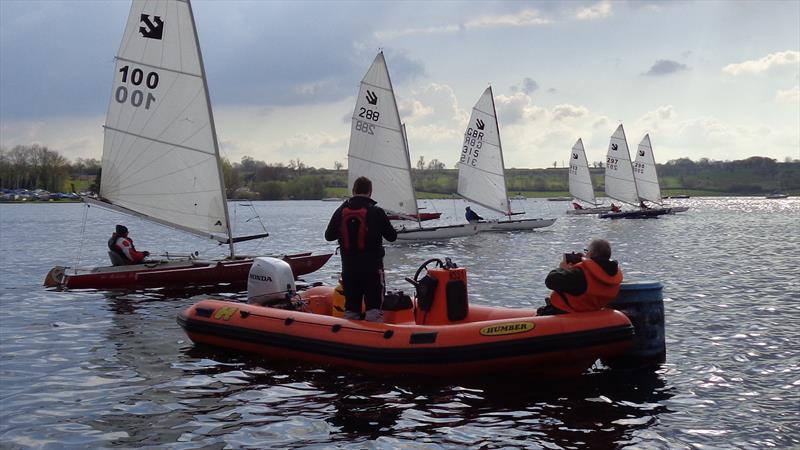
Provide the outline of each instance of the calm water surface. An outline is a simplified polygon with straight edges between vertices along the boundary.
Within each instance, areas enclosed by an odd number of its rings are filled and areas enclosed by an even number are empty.
[[[565,217],[566,203],[528,200],[514,205],[534,217],[559,217],[554,226],[535,232],[484,234],[440,244],[391,245],[387,250],[388,286],[410,290],[404,281],[427,258],[448,256],[469,269],[471,302],[503,306],[536,307],[547,294],[543,279],[565,251],[581,251],[592,237],[608,238],[628,280],[657,280],[664,284],[667,330],[667,361],[657,373],[591,373],[563,382],[530,381],[476,386],[419,384],[397,379],[378,379],[328,368],[301,366],[194,347],[175,322],[176,314],[196,301],[192,293],[154,291],[128,292],[54,292],[40,286],[51,266],[106,264],[106,241],[115,223],[127,223],[140,250],[179,252],[200,251],[203,257],[223,256],[226,248],[145,222],[77,204],[0,205],[0,448],[462,448],[800,448],[800,225],[800,199],[718,198],[675,201],[693,208],[687,213],[647,221],[605,221],[590,217]],[[272,236],[268,240],[241,244],[240,252],[266,254],[335,250],[321,235],[337,202],[255,202],[255,208],[231,202],[240,233],[260,231],[258,213]],[[458,200],[429,201],[429,209],[444,212],[445,221],[460,221],[465,204]],[[340,264],[336,256],[323,269],[306,280],[333,283]]]

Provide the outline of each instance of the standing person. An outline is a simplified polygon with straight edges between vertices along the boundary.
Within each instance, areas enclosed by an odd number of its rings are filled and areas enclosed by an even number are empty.
[[[611,259],[611,247],[608,241],[600,239],[595,239],[590,243],[585,255],[576,254],[575,258],[580,260],[572,262],[567,259],[569,255],[565,254],[558,268],[551,271],[545,281],[546,286],[553,290],[545,306],[537,309],[537,315],[552,315],[575,312],[597,311],[603,308],[617,296],[623,276],[617,261]]]
[[[466,210],[465,215],[466,220],[470,223],[474,223],[484,219],[475,212],[473,210],[472,211],[470,206],[467,206],[465,210]]]
[[[128,235],[128,229],[122,225],[116,225],[115,230],[108,242],[108,246],[111,251],[120,257],[122,264],[117,264],[112,257],[112,262],[115,265],[137,264],[143,262],[146,257],[151,254],[147,251],[140,252],[135,249],[132,239]]]
[[[344,318],[354,320],[361,319],[362,299],[366,305],[365,319],[369,321],[382,322],[381,306],[384,292],[383,261],[384,254],[383,239],[392,242],[396,240],[397,234],[383,209],[377,206],[375,201],[371,199],[372,183],[368,178],[362,176],[355,180],[352,191],[353,196],[342,204],[334,213],[325,232],[325,237],[327,241],[339,240],[342,262],[342,280],[345,298],[345,311]]]

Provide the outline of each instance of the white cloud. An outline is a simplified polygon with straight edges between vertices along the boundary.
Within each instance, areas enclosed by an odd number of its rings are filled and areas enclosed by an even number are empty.
[[[800,100],[800,86],[796,86],[786,90],[778,90],[776,93],[776,100],[783,102],[796,103]]]
[[[762,58],[755,60],[748,60],[743,62],[726,65],[722,70],[725,73],[736,76],[744,74],[759,74],[780,66],[793,65],[796,67],[800,64],[800,52],[796,51],[784,51],[782,52],[772,53]]]
[[[567,104],[561,104],[554,107],[552,113],[552,119],[555,121],[560,121],[566,119],[577,118],[585,116],[589,113],[588,109],[582,106],[578,106]]]
[[[427,35],[434,34],[453,33],[458,31],[462,28],[456,25],[445,25],[441,26],[434,26],[418,28],[411,28],[396,30],[378,31],[374,33],[375,37],[379,39],[391,39],[405,36],[416,35]]]
[[[538,10],[530,9],[526,9],[513,14],[481,17],[467,22],[463,26],[468,29],[477,28],[512,27],[526,27],[550,24],[552,20],[542,17]]]
[[[612,6],[610,1],[605,1],[605,0],[588,7],[578,9],[573,13],[573,18],[579,20],[594,20],[606,18],[611,15]]]

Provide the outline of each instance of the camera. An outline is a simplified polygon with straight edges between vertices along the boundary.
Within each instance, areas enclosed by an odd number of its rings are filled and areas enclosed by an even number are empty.
[[[578,253],[572,252],[570,253],[565,253],[564,255],[564,259],[566,263],[572,264],[576,264],[580,262],[581,262],[583,255],[584,257],[583,253]]]

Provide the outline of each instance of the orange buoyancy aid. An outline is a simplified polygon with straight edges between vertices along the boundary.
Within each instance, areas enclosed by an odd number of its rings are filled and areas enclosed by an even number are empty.
[[[553,306],[565,312],[581,312],[598,311],[604,307],[618,295],[623,277],[622,269],[618,266],[616,275],[610,275],[598,264],[589,258],[585,258],[574,266],[581,269],[587,283],[587,290],[582,295],[573,295],[563,292],[553,291],[550,296],[550,301]]]

